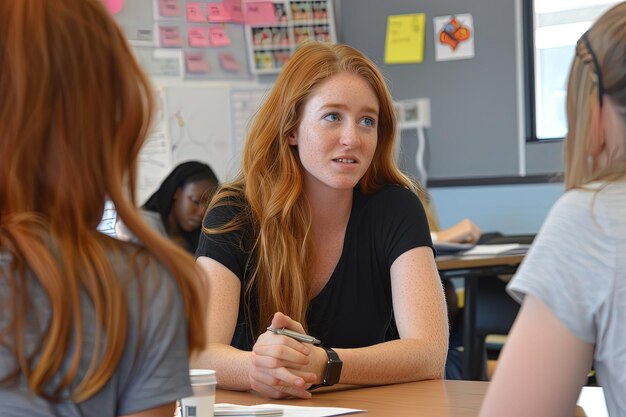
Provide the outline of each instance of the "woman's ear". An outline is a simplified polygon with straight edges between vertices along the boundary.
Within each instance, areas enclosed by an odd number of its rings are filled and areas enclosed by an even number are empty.
[[[597,158],[601,154],[605,147],[605,136],[604,121],[602,115],[602,109],[597,101],[591,104],[591,111],[590,136],[591,134],[590,143],[590,154],[593,158]]]
[[[297,142],[296,133],[294,132],[289,135],[288,140],[289,145],[297,146]]]
[[[180,195],[181,191],[182,193],[182,189],[181,187],[177,187],[175,192],[172,197],[172,200],[177,200]]]

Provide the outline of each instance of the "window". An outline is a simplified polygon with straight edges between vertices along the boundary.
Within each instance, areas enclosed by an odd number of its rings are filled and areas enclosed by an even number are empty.
[[[567,79],[577,40],[590,26],[597,17],[619,1],[613,0],[525,0],[524,5],[526,92],[526,116],[527,140],[532,141],[563,139],[567,132],[565,102]]]

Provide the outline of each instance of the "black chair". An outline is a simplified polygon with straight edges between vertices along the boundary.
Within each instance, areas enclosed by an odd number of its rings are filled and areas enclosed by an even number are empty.
[[[453,286],[446,278],[442,276],[448,304],[449,318],[451,328],[450,349],[446,366],[446,374],[453,379],[461,378],[487,380],[487,352],[485,340],[488,335],[493,334],[507,335],[517,315],[520,305],[507,294],[506,289],[507,282],[499,278],[498,273],[511,274],[515,272],[515,268],[505,267],[500,272],[490,271],[492,275],[485,275],[485,271],[465,271],[464,275],[467,294],[468,285],[474,295],[474,317],[467,316],[468,311],[456,309],[457,303],[456,294],[452,292]],[[510,243],[531,244],[535,235],[503,235],[499,233],[488,233],[481,237],[480,244],[506,244]],[[469,343],[467,351],[461,352],[460,347]],[[470,327],[465,329],[466,323],[471,323]],[[472,335],[469,341],[463,339]],[[495,354],[500,353],[497,348]]]
[[[506,293],[506,283],[499,278],[495,277],[481,277],[478,281],[476,320],[476,330],[473,342],[475,355],[469,360],[475,363],[480,363],[483,370],[482,380],[487,380],[487,360],[486,337],[491,334],[505,335],[508,334],[516,317],[520,307],[518,303]]]
[[[515,300],[510,297],[506,291],[507,282],[495,277],[481,277],[478,281],[476,326],[476,339],[473,343],[476,348],[475,352],[483,352],[483,379],[487,379],[486,368],[489,350],[493,351],[492,356],[497,357],[501,346],[488,350],[485,341],[487,336],[491,334],[504,335],[508,334],[519,310],[520,306]],[[511,243],[532,244],[535,234],[524,234],[522,235],[483,235],[484,244],[506,244]],[[475,356],[472,360],[481,360]]]

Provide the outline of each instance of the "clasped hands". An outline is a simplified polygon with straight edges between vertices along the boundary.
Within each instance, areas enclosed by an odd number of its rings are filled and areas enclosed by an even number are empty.
[[[259,336],[253,348],[251,357],[252,363],[249,375],[251,389],[264,396],[276,399],[288,397],[310,398],[311,394],[308,390],[312,385],[321,382],[327,361],[327,356],[324,350],[313,345],[303,343],[289,337],[272,333],[268,331]],[[302,324],[279,312],[274,314],[270,328],[286,328],[305,334]]]

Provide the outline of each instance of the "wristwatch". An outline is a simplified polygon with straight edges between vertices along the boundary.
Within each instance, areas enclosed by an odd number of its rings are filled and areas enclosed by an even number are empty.
[[[343,363],[339,356],[333,349],[321,346],[320,347],[324,349],[328,357],[327,365],[324,377],[322,383],[311,386],[308,390],[313,390],[320,387],[325,386],[331,386],[339,382]]]

